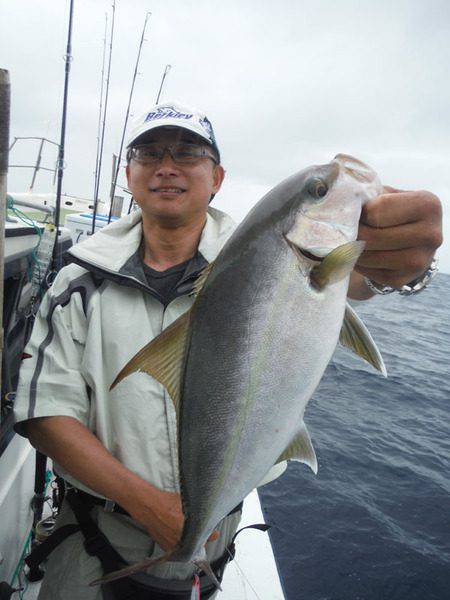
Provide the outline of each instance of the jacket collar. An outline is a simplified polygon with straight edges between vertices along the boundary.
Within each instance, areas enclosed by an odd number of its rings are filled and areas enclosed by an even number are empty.
[[[82,242],[70,248],[68,252],[70,256],[87,267],[91,266],[111,274],[125,275],[123,267],[127,272],[130,259],[133,263],[138,253],[142,237],[142,219],[140,210],[136,210],[102,229]],[[209,262],[214,260],[222,247],[235,228],[235,224],[229,216],[215,208],[208,207],[207,218],[200,240],[198,249],[201,255]]]

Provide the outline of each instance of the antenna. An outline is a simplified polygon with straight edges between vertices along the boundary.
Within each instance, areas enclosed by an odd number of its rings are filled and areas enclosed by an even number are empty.
[[[95,233],[95,225],[98,203],[98,195],[101,171],[103,153],[104,137],[106,119],[109,90],[110,73],[111,69],[114,29],[115,17],[115,6],[116,0],[113,0],[112,9],[112,20],[110,40],[110,44],[107,77],[106,83],[105,100],[103,118],[101,138],[96,184],[94,195],[94,208],[92,220],[92,228],[91,233]]]
[[[3,315],[4,279],[4,253],[5,241],[4,237],[6,209],[7,179],[8,163],[8,150],[10,127],[10,83],[9,72],[4,69],[0,69],[0,256],[3,258],[0,262],[0,359],[3,365],[3,352],[4,338]],[[2,373],[0,368],[0,393],[3,397]]]
[[[30,186],[30,191],[32,191],[34,186],[35,181],[37,172],[39,170],[41,162],[42,156],[42,151],[44,143],[44,139],[42,137],[38,152],[38,155],[36,163],[35,168]]]
[[[171,68],[171,64],[167,64],[164,71],[161,82],[159,90],[157,95],[156,104],[158,104],[162,90],[165,79]]]
[[[139,64],[142,46],[143,45],[145,32],[148,19],[151,15],[151,12],[147,12],[146,15],[143,27],[142,34],[139,46],[136,63],[130,91],[129,99],[122,135],[120,147],[114,179],[111,187],[110,206],[108,221],[110,224],[112,213],[114,196],[117,183],[118,174],[120,167],[124,140],[130,109],[137,72]]]

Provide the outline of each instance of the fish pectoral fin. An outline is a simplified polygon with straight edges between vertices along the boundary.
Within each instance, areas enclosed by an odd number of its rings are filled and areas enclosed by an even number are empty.
[[[321,263],[313,267],[310,273],[310,281],[312,286],[319,290],[323,289],[328,285],[339,281],[350,274],[354,267],[365,246],[365,242],[361,241],[354,241],[341,245],[333,250],[323,259]]]
[[[200,292],[204,285],[213,267],[214,262],[212,262],[205,267],[204,267],[195,281],[191,294],[197,296]]]
[[[180,389],[182,372],[190,321],[190,309],[177,319],[158,336],[138,352],[127,364],[117,376],[110,389],[116,386],[122,379],[135,372],[144,372],[153,377],[163,385],[169,392],[178,415],[180,399]]]
[[[300,429],[292,441],[280,456],[276,462],[277,463],[287,460],[296,460],[309,466],[316,475],[318,471],[318,464],[316,456],[309,433],[304,422],[302,421]]]
[[[387,371],[382,357],[370,333],[364,324],[350,305],[347,302],[346,306],[344,319],[340,334],[339,342],[343,345],[365,360],[386,377],[387,377]]]

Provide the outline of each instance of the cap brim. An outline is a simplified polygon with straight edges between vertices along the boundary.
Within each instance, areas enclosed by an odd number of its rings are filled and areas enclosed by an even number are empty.
[[[139,138],[143,135],[149,132],[160,128],[171,127],[175,127],[179,129],[184,129],[193,133],[204,140],[208,145],[213,146],[211,140],[203,134],[197,128],[186,123],[186,124],[181,125],[179,119],[169,119],[164,119],[164,125],[160,122],[152,124],[153,123],[147,123],[143,124],[140,128],[133,132],[132,136],[127,143],[127,149]]]

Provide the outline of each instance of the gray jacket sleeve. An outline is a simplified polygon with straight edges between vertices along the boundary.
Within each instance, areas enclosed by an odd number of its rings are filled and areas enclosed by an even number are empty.
[[[86,331],[86,281],[90,276],[86,273],[81,277],[71,279],[69,274],[74,270],[68,267],[60,272],[53,285],[44,297],[37,315],[30,340],[25,349],[25,354],[32,355],[22,361],[14,409],[15,415],[15,431],[25,436],[23,422],[36,417],[53,416],[72,416],[87,425],[89,415],[89,398],[86,382],[82,374],[82,364]]]

